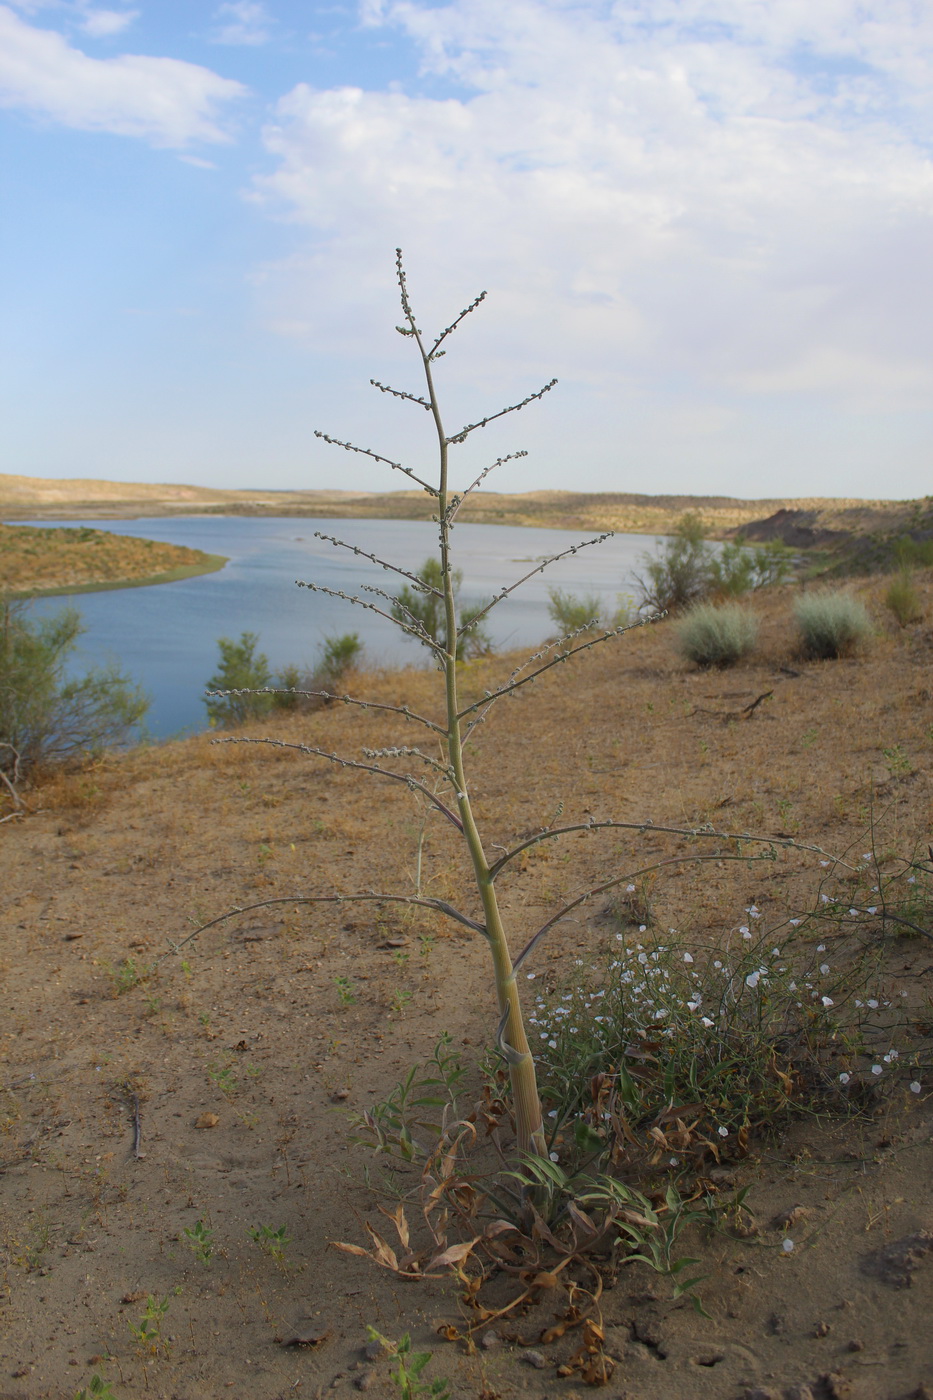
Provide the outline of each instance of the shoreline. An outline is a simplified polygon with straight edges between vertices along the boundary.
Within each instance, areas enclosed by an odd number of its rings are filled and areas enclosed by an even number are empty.
[[[6,598],[20,601],[27,601],[34,598],[51,597],[60,597],[104,591],[115,591],[166,584],[221,571],[229,560],[227,556],[205,555],[203,563],[179,566],[172,570],[145,577],[57,586],[46,588],[37,587],[18,590],[4,590]]]

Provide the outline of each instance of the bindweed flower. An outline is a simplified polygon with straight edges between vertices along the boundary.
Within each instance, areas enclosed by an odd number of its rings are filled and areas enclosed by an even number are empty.
[[[717,1130],[719,1137],[725,1138],[729,1136],[729,1130],[724,1126],[719,1126]]]
[[[919,1081],[912,1081],[909,1086],[910,1091],[915,1094],[920,1094],[922,1091],[922,1087]]]
[[[832,999],[826,996],[822,996],[821,1000],[823,1007],[828,1009],[834,1005],[834,1003]]]
[[[839,1082],[843,1085],[847,1085],[850,1081],[851,1077],[849,1073],[844,1072],[839,1074]]]
[[[786,1253],[793,1252],[795,1245],[794,1241],[788,1238],[782,1242],[782,1250]]]
[[[683,953],[683,961],[688,964],[693,964],[694,960],[692,956],[689,952]]]
[[[872,1065],[871,1070],[872,1074],[878,1076],[883,1073],[883,1066],[879,1065]]]

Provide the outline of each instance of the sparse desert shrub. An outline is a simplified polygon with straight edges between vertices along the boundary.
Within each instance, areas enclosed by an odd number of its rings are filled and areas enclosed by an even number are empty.
[[[325,638],[320,659],[314,674],[326,683],[334,684],[350,670],[358,665],[362,651],[362,644],[358,634],[354,632]]]
[[[404,585],[389,609],[392,619],[413,628],[427,646],[437,642],[446,649],[446,620],[443,570],[439,559],[429,557],[412,578],[412,585]],[[453,568],[449,575],[460,621],[456,644],[456,659],[460,661],[488,654],[491,649],[489,634],[480,621],[473,621],[488,610],[484,604],[463,606],[458,602],[462,582],[462,571]]]
[[[0,772],[19,774],[41,763],[84,757],[128,739],[145,714],[150,702],[143,692],[113,666],[92,669],[80,678],[66,678],[67,662],[84,630],[78,610],[68,607],[49,617],[30,620],[26,603],[0,600]]]
[[[819,590],[801,597],[796,602],[794,612],[804,654],[814,659],[833,659],[851,654],[860,645],[866,642],[872,633],[872,624],[864,605],[850,594],[843,591]]]
[[[901,627],[922,620],[923,612],[920,597],[915,585],[912,572],[909,567],[904,567],[892,578],[884,598],[885,605],[893,614]]]
[[[699,515],[690,511],[682,517],[673,536],[665,542],[657,554],[642,556],[643,574],[635,576],[641,595],[639,608],[650,613],[676,613],[708,598],[732,598],[780,582],[790,571],[791,552],[780,542],[747,546],[741,536],[717,549],[704,539],[705,524]]]
[[[747,609],[735,604],[714,605],[701,603],[692,608],[679,624],[677,631],[677,645],[681,655],[701,668],[731,666],[754,649],[758,636],[758,621]]]

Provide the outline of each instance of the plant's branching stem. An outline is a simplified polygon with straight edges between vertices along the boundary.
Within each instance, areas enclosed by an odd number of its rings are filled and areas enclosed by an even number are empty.
[[[352,595],[312,582],[295,580],[296,586],[323,593],[328,596],[338,598],[374,612],[415,637],[443,657],[443,648],[426,634],[418,630],[374,605]]]
[[[439,597],[443,596],[439,590],[434,589],[423,580],[419,575],[411,573],[400,566],[384,560],[370,552],[319,531],[315,531],[314,536],[322,541],[329,542],[336,547],[341,547],[360,557],[364,557],[387,570],[406,578],[422,591],[435,593]]]
[[[599,544],[612,537],[614,532],[609,531],[601,535],[572,546],[559,554],[550,557],[509,586],[503,586],[494,598],[471,619],[470,626],[483,618],[499,603],[535,575],[542,572],[551,564],[567,556],[576,554],[580,550],[590,545]]]
[[[369,449],[365,449],[344,441],[334,438],[316,429],[314,435],[329,444],[339,446],[346,450],[368,456],[387,465],[392,469],[400,471],[418,484],[430,495],[435,497],[439,494],[436,489],[422,480],[410,469]]]
[[[776,858],[774,853],[754,856],[722,854],[717,852],[707,855],[669,857],[637,870],[614,878],[591,888],[567,904],[541,927],[520,952],[513,964],[516,973],[548,932],[574,910],[594,897],[619,885],[666,867],[686,863],[702,863],[714,861],[733,861],[758,862]]]
[[[292,695],[334,701],[364,709],[380,710],[401,715],[407,720],[419,723],[441,736],[446,737],[446,731],[443,727],[405,706],[398,706],[385,703],[359,699],[346,694],[339,694],[324,690],[314,691],[291,688],[264,687],[257,689],[247,689],[223,691],[207,691],[208,695],[222,697],[231,695],[254,694]]]
[[[244,906],[237,906],[221,915],[201,925],[179,943],[172,942],[168,953],[162,954],[156,961],[156,966],[171,954],[176,954],[185,946],[204,932],[230,919],[263,908],[285,904],[298,905],[325,903],[337,904],[353,902],[376,902],[399,903],[433,909],[475,932],[487,937],[485,927],[443,900],[437,898],[368,892],[319,896],[304,896],[278,897]]]
[[[405,785],[411,790],[421,792],[459,831],[463,830],[461,819],[414,775],[397,773],[372,764],[367,764],[340,756],[317,747],[265,737],[256,738],[239,736],[213,739],[213,744],[262,744],[297,751],[308,755],[321,757],[340,767],[361,770]]]
[[[599,636],[559,654],[544,665],[520,680],[510,681],[495,691],[488,693],[480,700],[464,708],[457,717],[461,720],[471,713],[489,706],[496,700],[507,694],[513,693],[553,667],[594,646],[604,643],[635,629],[649,624],[656,619],[647,618],[615,628]]]
[[[515,452],[499,458],[493,463],[487,466],[473,482],[459,495],[453,495],[445,517],[448,524],[452,526],[463,503],[468,496],[479,488],[483,480],[498,467],[511,460],[521,459],[529,454],[524,450],[519,450]]]
[[[461,322],[478,307],[486,298],[487,294],[485,290],[474,298],[470,304],[462,310],[452,323],[441,332],[427,356],[428,360],[436,359],[439,348],[445,339],[454,332]],[[407,292],[403,280],[403,292]],[[404,280],[404,273],[401,274]]]
[[[419,405],[429,412],[431,411],[431,404],[423,398],[410,393],[406,391],[399,391],[372,378],[369,383],[380,391],[404,400],[410,401]]]
[[[529,395],[525,399],[474,423],[466,425],[455,434],[446,439],[448,444],[462,444],[469,434],[479,428],[483,428],[492,422],[510,413],[519,411],[529,404],[540,399],[557,384],[558,380],[554,378],[539,390]]]
[[[455,776],[449,766],[445,766],[429,755],[425,754],[417,747],[401,746],[393,746],[380,749],[363,748],[362,752],[369,759],[404,757],[414,757],[440,775],[455,786]]]
[[[636,831],[642,834],[657,833],[680,836],[692,839],[711,839],[749,843],[816,853],[850,870],[857,868],[818,846],[802,843],[786,837],[757,836],[750,833],[721,832],[709,824],[693,828],[655,825],[650,819],[642,822],[602,821],[590,820],[568,826],[545,828],[509,850],[489,868],[494,879],[506,864],[527,849],[541,842],[574,832],[608,829],[620,829]]]

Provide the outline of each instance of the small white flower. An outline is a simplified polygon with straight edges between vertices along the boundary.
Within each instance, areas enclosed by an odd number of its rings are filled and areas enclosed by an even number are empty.
[[[877,906],[869,906],[867,912],[871,915],[875,915],[877,912]]]
[[[534,980],[537,975],[533,972],[526,974],[527,980]]]
[[[866,861],[871,861],[871,852],[862,854],[862,859]]]
[[[642,933],[646,932],[647,928],[647,926],[643,924],[639,926],[639,932]]]
[[[715,969],[722,969],[723,963],[718,960],[713,963]]]
[[[818,863],[824,868],[829,866],[830,862],[827,860],[822,860]]]
[[[879,1003],[877,999],[872,998],[867,1001],[867,1006],[872,1009],[878,1009]]]
[[[747,976],[745,979],[745,984],[751,989],[756,988],[760,979],[760,973],[756,971]]]
[[[860,911],[855,908],[850,908],[849,911],[850,916],[858,916]]]
[[[825,893],[821,893],[820,898],[822,903],[826,903],[830,902],[829,896]]]
[[[628,884],[626,888],[628,893],[635,893],[635,888],[634,884]]]
[[[669,1159],[669,1163],[671,1166],[675,1166],[679,1165],[679,1159],[675,1156],[671,1156]]]
[[[847,1085],[850,1081],[851,1076],[848,1073],[844,1072],[839,1075],[839,1082],[844,1085]]]
[[[880,1065],[872,1065],[871,1070],[872,1074],[877,1076],[883,1074],[883,1067]]]
[[[910,1091],[915,1094],[920,1094],[922,1091],[922,1087],[919,1081],[912,1081],[909,1086]]]
[[[790,919],[789,921],[790,925],[794,927],[798,927],[801,922],[801,919]]]
[[[743,938],[750,938],[751,936],[748,926],[743,925],[739,927],[739,931],[743,936]]]
[[[557,1047],[557,1041],[553,1039],[548,1041],[549,1048],[556,1049]]]
[[[917,877],[913,876],[908,877],[906,882],[911,884],[916,883],[916,878]]]
[[[557,1118],[557,1109],[549,1111],[547,1116],[551,1118]]]
[[[729,1136],[729,1129],[723,1126],[719,1126],[717,1130],[719,1136],[725,1138]]]
[[[825,945],[817,945],[816,952],[818,953],[825,952]]]
[[[797,991],[797,985],[795,981],[793,981],[788,984],[788,991]]]
[[[820,971],[821,975],[827,975],[830,970],[829,965],[824,963],[820,965]]]
[[[690,953],[686,952],[683,956],[683,961],[688,964],[692,964],[694,961],[694,959]]]
[[[551,1161],[555,1162],[559,1162],[559,1154],[556,1152],[551,1152],[549,1155]]]
[[[713,1020],[705,1016],[701,1018],[701,1023],[706,1029],[711,1028],[714,1024]]]
[[[821,1000],[823,1007],[828,1009],[834,1005],[834,1003],[832,999],[826,996],[822,996]]]
[[[793,1252],[795,1245],[793,1240],[787,1238],[782,1243],[782,1248],[785,1253]]]
[[[772,949],[772,957],[780,957],[781,955],[780,949],[776,947]]]

